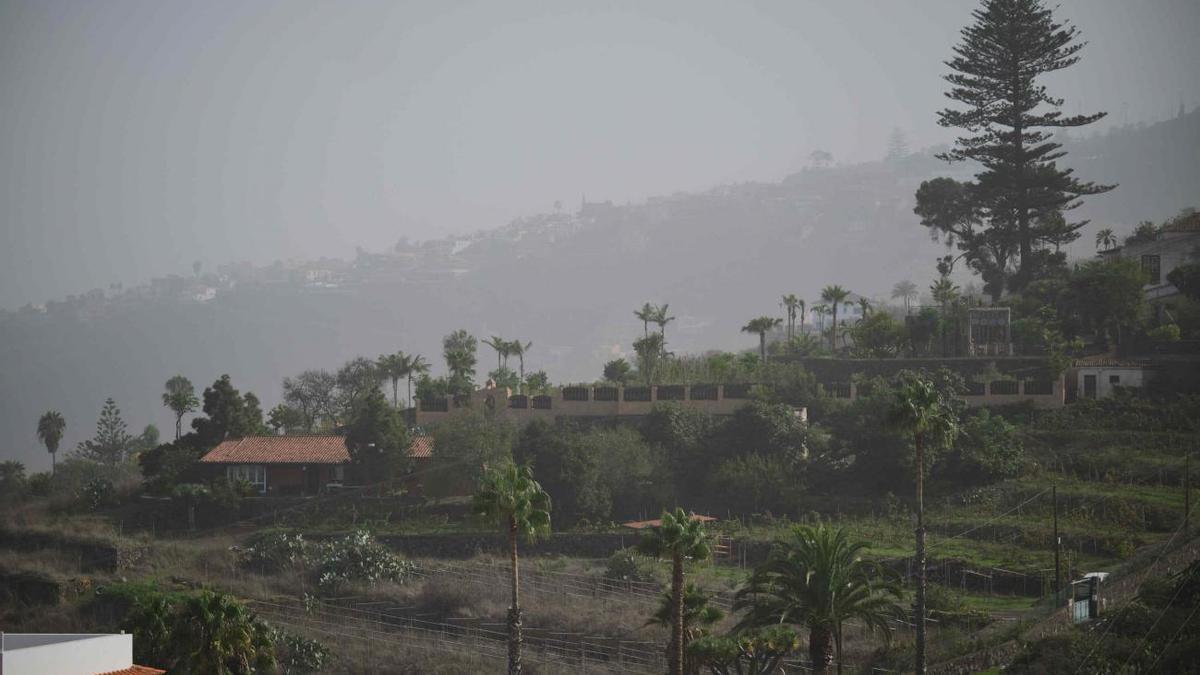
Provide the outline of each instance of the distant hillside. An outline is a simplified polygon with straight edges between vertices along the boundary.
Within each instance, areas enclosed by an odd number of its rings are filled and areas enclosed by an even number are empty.
[[[348,358],[402,349],[420,352],[440,367],[440,337],[454,328],[534,341],[526,367],[547,370],[555,381],[593,380],[602,362],[625,349],[641,329],[631,311],[644,302],[669,302],[678,319],[668,327],[669,348],[680,351],[753,346],[738,329],[749,317],[778,312],[778,295],[790,291],[812,300],[823,284],[837,283],[866,296],[883,295],[901,278],[927,283],[942,246],[932,243],[912,213],[912,195],[922,180],[939,175],[968,176],[966,167],[950,167],[925,154],[900,160],[803,171],[778,182],[723,186],[701,194],[677,194],[634,205],[582,204],[577,212],[538,215],[477,235],[416,244],[404,242],[384,253],[361,253],[355,261],[322,261],[258,268],[231,265],[204,277],[175,277],[117,294],[96,292],[50,306],[0,314],[0,454],[43,468],[49,459],[33,437],[37,416],[46,409],[62,410],[68,421],[64,450],[90,435],[104,397],[115,396],[132,428],[153,421],[166,433],[171,420],[159,404],[161,385],[171,375],[182,372],[201,387],[228,371],[239,388],[256,391],[268,407],[278,402],[280,378],[310,367],[334,368]],[[1071,142],[1069,162],[1084,179],[1121,183],[1115,192],[1091,200],[1079,214],[1097,222],[1075,249],[1078,255],[1090,254],[1090,234],[1102,224],[1120,231],[1145,218],[1160,220],[1200,201],[1200,112],[1176,119]],[[492,355],[483,347],[480,365],[490,364]]]

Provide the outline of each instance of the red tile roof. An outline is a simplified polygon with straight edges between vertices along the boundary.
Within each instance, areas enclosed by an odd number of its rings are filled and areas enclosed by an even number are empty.
[[[428,435],[420,435],[413,438],[408,450],[407,455],[413,458],[428,458],[432,457],[433,447],[433,437]]]
[[[236,439],[228,439],[201,458],[200,462],[219,464],[338,464],[350,462],[350,456],[343,437],[334,435],[293,435],[289,436],[254,436]]]
[[[112,671],[96,674],[99,675],[163,675],[167,671],[160,669],[143,666],[134,665],[128,668],[116,671]]]
[[[662,519],[653,519],[655,520],[634,521],[623,523],[622,527],[640,530],[662,526]],[[718,519],[710,516],[695,514],[690,514],[690,520],[704,523],[715,521]]]

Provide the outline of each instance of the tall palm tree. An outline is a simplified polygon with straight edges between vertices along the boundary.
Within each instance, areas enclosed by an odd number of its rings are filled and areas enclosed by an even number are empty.
[[[491,338],[482,340],[482,343],[494,349],[497,356],[497,370],[501,368],[509,353],[511,343],[498,336],[491,336]]]
[[[709,603],[709,596],[692,582],[685,585],[683,600],[684,607],[683,614],[685,671],[689,673],[699,673],[699,665],[687,652],[687,645],[698,638],[709,634],[709,630],[724,617],[724,612]],[[645,625],[653,625],[669,629],[673,626],[674,602],[670,591],[665,591],[661,594],[658,608]]]
[[[377,370],[380,376],[391,383],[393,394],[393,407],[398,407],[398,381],[405,377],[408,364],[408,357],[402,350],[392,354],[384,354],[377,358]]]
[[[37,435],[52,457],[52,475],[56,469],[56,454],[66,426],[64,418],[60,412],[51,410],[43,414],[39,419],[37,427]]]
[[[1115,234],[1111,228],[1104,228],[1097,232],[1095,239],[1095,243],[1097,250],[1108,250],[1116,247],[1117,241]]]
[[[735,596],[734,611],[746,611],[738,628],[752,628],[791,624],[809,629],[809,654],[816,672],[826,672],[833,661],[835,645],[840,668],[843,653],[842,628],[847,620],[857,620],[869,630],[889,636],[887,620],[904,615],[898,603],[900,588],[889,580],[881,566],[862,557],[867,543],[851,541],[846,530],[827,525],[794,527],[789,537],[775,543],[766,561],[753,572],[747,583]]]
[[[751,320],[746,325],[741,328],[742,332],[758,334],[760,339],[760,357],[762,362],[766,363],[767,358],[766,345],[766,334],[783,323],[781,319],[767,316],[763,316]]]
[[[844,303],[849,293],[847,290],[837,285],[829,285],[822,289],[821,296],[822,300],[830,304],[832,311],[832,320],[833,326],[830,336],[830,343],[831,349],[836,355],[836,337],[838,309],[839,304]]]
[[[897,431],[911,438],[915,454],[915,486],[917,513],[915,534],[918,581],[914,609],[917,643],[916,647],[915,668],[918,675],[924,675],[926,666],[926,632],[925,628],[926,604],[926,569],[923,494],[926,449],[946,446],[952,443],[958,432],[957,418],[953,405],[934,383],[925,377],[905,371],[900,374],[889,411],[889,424]]]
[[[795,322],[798,308],[804,303],[794,294],[782,295],[782,306],[785,308],[787,316],[787,333],[789,344],[795,335]]]
[[[662,339],[664,350],[665,348],[665,328],[666,324],[676,319],[676,317],[668,315],[669,303],[665,303],[660,306],[656,307],[651,321],[658,325]]]
[[[429,372],[430,368],[430,364],[419,354],[414,354],[409,357],[405,374],[407,379],[408,389],[408,403],[409,407],[414,407],[412,395],[412,383],[414,377],[418,377]]]
[[[640,310],[635,310],[634,313],[637,318],[643,321],[644,327],[644,337],[648,337],[648,327],[649,323],[655,320],[657,308],[647,301]]]
[[[802,299],[798,299],[798,310],[800,322],[800,333],[803,334],[804,330],[806,315],[806,302]]]
[[[911,301],[918,296],[918,289],[916,284],[909,280],[903,280],[895,284],[892,290],[891,297],[894,299],[901,298],[904,303],[906,314],[910,313]]]
[[[857,303],[860,309],[861,319],[866,319],[872,307],[871,303],[866,297],[859,297]]]
[[[512,604],[508,613],[508,642],[509,675],[518,675],[521,671],[521,624],[519,600],[519,576],[517,542],[519,535],[531,540],[550,531],[550,498],[534,478],[531,467],[519,466],[510,459],[484,472],[473,503],[475,513],[483,518],[495,521],[507,532],[510,551]]]
[[[194,387],[190,380],[182,375],[177,375],[170,378],[165,384],[165,390],[162,396],[163,405],[171,409],[175,416],[175,439],[179,440],[182,433],[182,419],[184,415],[195,410],[200,402],[195,393]]]
[[[829,305],[823,304],[815,304],[812,308],[812,312],[817,316],[818,330],[819,337],[824,331],[824,319],[829,313]]]
[[[523,393],[525,377],[524,364],[524,356],[532,348],[532,342],[530,341],[523,343],[519,339],[509,343],[509,347],[510,353],[518,357],[519,361],[519,393]]]
[[[672,635],[669,647],[668,658],[671,675],[683,675],[684,633],[684,559],[703,560],[710,556],[710,548],[702,522],[689,516],[681,507],[673,512],[663,512],[660,525],[651,529],[638,543],[638,550],[646,555],[662,558],[669,557],[672,562],[671,593],[672,601]]]

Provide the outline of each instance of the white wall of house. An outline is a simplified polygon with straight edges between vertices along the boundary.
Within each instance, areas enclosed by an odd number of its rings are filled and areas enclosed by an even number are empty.
[[[1140,367],[1120,366],[1083,366],[1078,368],[1077,390],[1079,398],[1089,397],[1085,385],[1089,376],[1095,378],[1095,398],[1105,398],[1112,395],[1116,387],[1143,388],[1148,378],[1145,368]]]
[[[52,673],[56,675],[92,675],[131,668],[133,659],[132,635],[126,634],[3,634],[3,645],[0,649],[0,675],[31,675]]]
[[[1143,287],[1146,297],[1151,300],[1175,295],[1179,291],[1165,279],[1169,273],[1181,265],[1189,263],[1194,252],[1200,244],[1200,233],[1190,232],[1164,232],[1154,241],[1127,245],[1117,250],[1117,254],[1122,258],[1138,262],[1147,272],[1151,272],[1151,265],[1157,269],[1157,279],[1153,279]]]

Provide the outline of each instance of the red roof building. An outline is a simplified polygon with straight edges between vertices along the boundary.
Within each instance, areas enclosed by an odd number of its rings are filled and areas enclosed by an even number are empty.
[[[221,443],[200,459],[200,463],[224,472],[229,479],[246,481],[263,494],[278,495],[312,495],[326,490],[331,486],[340,486],[345,478],[345,466],[350,463],[350,455],[343,437],[334,435],[286,435],[282,436],[257,436],[229,439]]]

